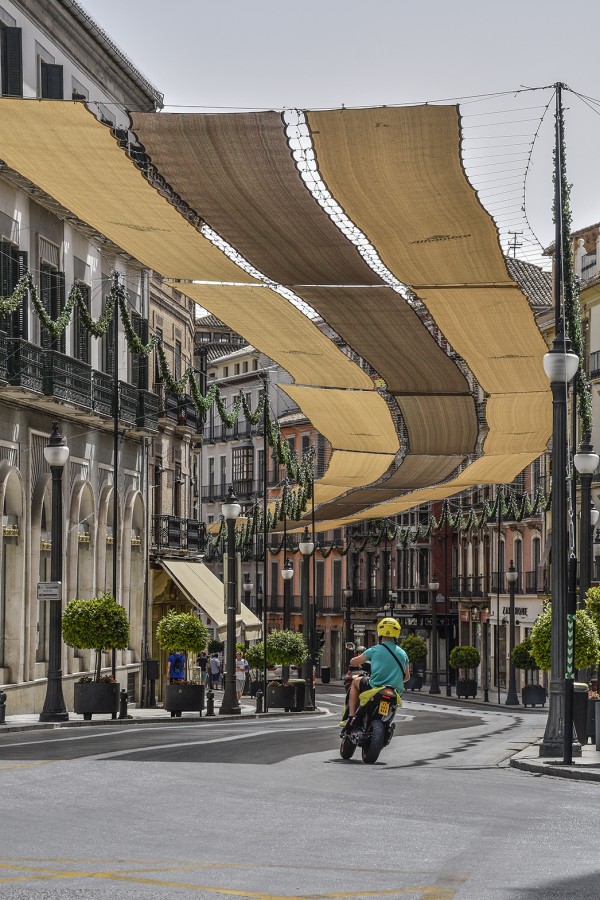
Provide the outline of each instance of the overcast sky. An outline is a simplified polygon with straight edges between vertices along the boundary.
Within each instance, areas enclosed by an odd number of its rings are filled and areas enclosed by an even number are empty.
[[[450,99],[564,82],[583,95],[600,98],[597,50],[600,31],[600,2],[580,6],[554,0],[369,0],[306,0],[301,4],[277,0],[79,0],[159,91],[164,92],[167,109],[194,105],[198,110],[297,107],[301,108],[393,104]],[[599,175],[600,105],[591,108],[576,96],[565,94],[568,176],[573,185],[573,224],[576,229],[600,220]],[[491,128],[490,154],[520,139],[525,146],[532,137],[551,91],[520,94],[461,106],[467,125],[479,124],[481,113],[496,110],[490,118],[481,117],[481,123],[517,122],[527,109],[528,124]],[[547,245],[553,238],[551,164],[553,121],[548,114],[532,155],[526,202],[527,214],[541,243]],[[473,130],[472,150],[488,133]],[[507,163],[498,157],[491,161],[499,168]],[[525,166],[527,155],[515,159]]]

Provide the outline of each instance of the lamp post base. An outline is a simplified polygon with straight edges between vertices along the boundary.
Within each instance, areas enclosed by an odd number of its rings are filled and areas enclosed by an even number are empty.
[[[39,722],[63,722],[69,720],[69,713],[66,711],[62,712],[60,711],[54,712],[50,711],[48,712],[41,712],[39,718]]]
[[[241,707],[240,707],[235,688],[235,678],[232,684],[225,682],[225,687],[223,699],[219,711],[219,715],[241,715]]]

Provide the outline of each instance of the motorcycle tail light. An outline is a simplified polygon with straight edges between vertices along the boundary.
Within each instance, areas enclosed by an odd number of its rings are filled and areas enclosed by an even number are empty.
[[[393,692],[389,691],[386,691],[382,692],[382,697],[387,699],[391,699],[395,696]]]

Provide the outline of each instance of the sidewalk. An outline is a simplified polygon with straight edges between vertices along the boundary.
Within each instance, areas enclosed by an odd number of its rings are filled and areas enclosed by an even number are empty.
[[[39,713],[32,714],[6,715],[5,725],[0,725],[0,737],[4,734],[23,731],[108,725],[118,727],[124,724],[141,723],[145,724],[170,722],[181,723],[197,723],[201,721],[206,724],[244,719],[259,719],[280,716],[311,716],[324,714],[323,710],[286,713],[283,709],[275,709],[264,713],[256,713],[256,702],[245,696],[241,702],[241,715],[219,714],[223,692],[218,692],[215,696],[215,717],[207,716],[205,708],[201,717],[197,713],[183,712],[180,718],[171,717],[171,713],[161,707],[147,708],[139,708],[132,704],[128,705],[128,718],[112,719],[111,714],[94,714],[92,721],[84,721],[81,715],[69,712],[69,721],[54,723],[44,723],[39,721]]]
[[[510,760],[511,767],[538,775],[548,775],[570,779],[600,782],[600,751],[596,750],[594,743],[582,746],[582,755],[573,759],[572,765],[566,767],[562,763],[562,758],[553,759],[539,756],[539,743],[535,743],[518,753]]]

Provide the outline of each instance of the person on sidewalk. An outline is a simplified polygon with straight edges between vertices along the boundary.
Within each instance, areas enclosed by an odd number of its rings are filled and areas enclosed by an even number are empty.
[[[197,667],[200,671],[200,681],[201,685],[205,685],[207,680],[207,671],[209,660],[208,656],[206,651],[202,651],[197,657],[196,664]]]
[[[247,674],[249,671],[249,665],[247,661],[243,656],[242,651],[238,649],[236,652],[235,677],[236,683],[236,693],[238,701],[240,701],[244,692]]]
[[[181,684],[185,682],[186,656],[180,651],[176,651],[169,655],[167,663],[167,680],[169,684]]]
[[[210,659],[210,678],[211,680],[210,685],[213,690],[217,689],[219,682],[221,670],[221,664],[217,653],[214,653]]]

